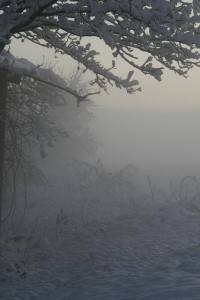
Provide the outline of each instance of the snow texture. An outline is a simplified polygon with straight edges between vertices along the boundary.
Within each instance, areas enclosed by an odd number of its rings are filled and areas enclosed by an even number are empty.
[[[0,282],[1,300],[56,299],[139,299],[198,299],[200,294],[199,280],[200,270],[200,265],[199,261],[200,255],[199,230],[200,222],[199,214],[187,211],[179,205],[169,206],[165,205],[153,215],[143,218],[124,217],[111,224],[107,225],[91,237],[80,233],[76,236],[70,236],[68,232],[64,232],[62,236],[50,242],[44,239],[31,252],[26,254],[26,259],[20,263],[18,269],[14,263],[6,264],[7,277],[1,273]],[[0,261],[5,259],[1,256]]]
[[[188,189],[188,185],[197,184],[196,180],[186,177],[182,180],[179,191],[164,199],[164,195],[159,194],[154,191],[154,200],[147,193],[142,195],[135,187],[132,191],[125,176],[130,167],[114,176],[103,173],[95,178],[95,168],[89,168],[91,177],[85,176],[84,182],[78,181],[82,191],[78,197],[78,188],[69,183],[74,199],[68,199],[71,209],[68,215],[65,211],[67,207],[65,196],[65,208],[57,214],[56,225],[48,223],[45,230],[28,236],[13,236],[7,232],[7,238],[1,241],[0,272],[0,292],[2,300],[56,299],[60,300],[69,299],[83,300],[118,299],[154,300],[167,299],[199,299],[200,291],[199,281],[200,271],[200,244],[199,237],[200,219],[199,210],[200,200],[198,191],[194,191],[193,187]],[[52,204],[48,198],[48,208]],[[73,214],[71,208],[76,206]],[[80,201],[81,195],[86,198]],[[51,210],[55,213],[55,205]],[[59,199],[53,204],[58,205]],[[64,195],[69,195],[69,191]],[[67,189],[65,184],[63,188]]]

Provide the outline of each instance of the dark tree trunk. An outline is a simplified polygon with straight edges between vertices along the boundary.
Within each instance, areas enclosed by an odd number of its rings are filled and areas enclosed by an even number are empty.
[[[6,100],[8,83],[7,72],[1,71],[0,72],[0,233],[1,235],[2,215],[3,193],[3,181],[4,165],[4,161],[5,143],[5,137],[6,117]]]
[[[0,43],[0,55],[2,53],[4,48],[5,48],[5,44]]]

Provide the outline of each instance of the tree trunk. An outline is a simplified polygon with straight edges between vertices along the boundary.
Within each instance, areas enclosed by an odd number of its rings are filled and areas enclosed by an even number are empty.
[[[4,165],[4,161],[5,143],[5,138],[6,118],[6,103],[7,89],[8,83],[7,72],[0,71],[0,233],[1,235],[2,218],[2,214],[3,194],[3,181]]]

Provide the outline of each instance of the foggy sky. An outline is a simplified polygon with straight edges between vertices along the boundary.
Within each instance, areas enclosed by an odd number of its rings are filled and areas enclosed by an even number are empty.
[[[177,174],[182,176],[194,173],[200,174],[200,120],[199,115],[200,109],[199,80],[200,70],[196,69],[190,72],[189,78],[185,79],[169,71],[165,72],[162,82],[158,82],[147,74],[147,76],[135,71],[135,79],[139,79],[142,92],[131,95],[126,94],[126,92],[115,88],[109,88],[109,95],[103,93],[99,96],[94,98],[97,105],[94,112],[96,116],[96,123],[92,125],[94,134],[97,140],[102,142],[103,146],[98,150],[97,156],[108,166],[122,166],[128,163],[132,163],[146,172],[154,172],[158,174],[168,175],[172,176]],[[52,52],[27,43],[22,44],[17,41],[11,46],[11,52],[19,57],[25,57],[31,60],[35,63],[41,63],[44,55],[46,61],[56,62]],[[57,68],[64,66],[64,73],[70,72],[73,68],[73,62],[64,56],[57,60]],[[110,65],[111,55],[102,47],[103,53],[101,57],[106,64]],[[119,66],[118,73],[123,75],[127,73],[127,66],[120,61]]]

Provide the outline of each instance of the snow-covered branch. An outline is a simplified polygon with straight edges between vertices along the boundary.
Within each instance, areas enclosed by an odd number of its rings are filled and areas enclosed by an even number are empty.
[[[134,88],[138,82],[129,77],[129,81],[120,78],[113,74],[113,69],[106,69],[97,59],[96,52],[91,47],[79,45],[82,37],[97,37],[101,39],[111,48],[114,61],[119,56],[132,67],[141,70],[144,74],[149,74],[160,80],[162,73],[162,67],[158,66],[157,62],[181,75],[185,75],[191,67],[197,63],[200,57],[199,49],[200,43],[200,10],[197,1],[159,0],[114,0],[95,1],[87,0],[73,1],[67,0],[63,1],[49,0],[18,0],[10,1],[2,0],[0,3],[0,52],[2,52],[6,44],[9,44],[13,35],[19,38],[28,39],[35,43],[48,47],[53,47],[59,52],[67,54],[93,72],[96,76],[96,81],[101,87],[107,83],[114,83],[119,87],[126,88],[128,92],[138,90]],[[148,63],[138,63],[138,50],[149,54]]]
[[[46,69],[39,67],[41,66],[36,66],[27,60],[25,59],[16,59],[13,55],[8,52],[4,52],[0,57],[0,71],[3,71],[8,72],[8,76],[12,76],[13,78],[13,75],[21,77],[23,76],[31,78],[35,80],[49,85],[53,87],[64,91],[72,95],[76,98],[78,103],[82,101],[87,101],[89,96],[98,94],[100,92],[89,92],[83,95],[82,95],[75,90],[69,86],[68,87],[66,82],[52,71],[51,69]]]

